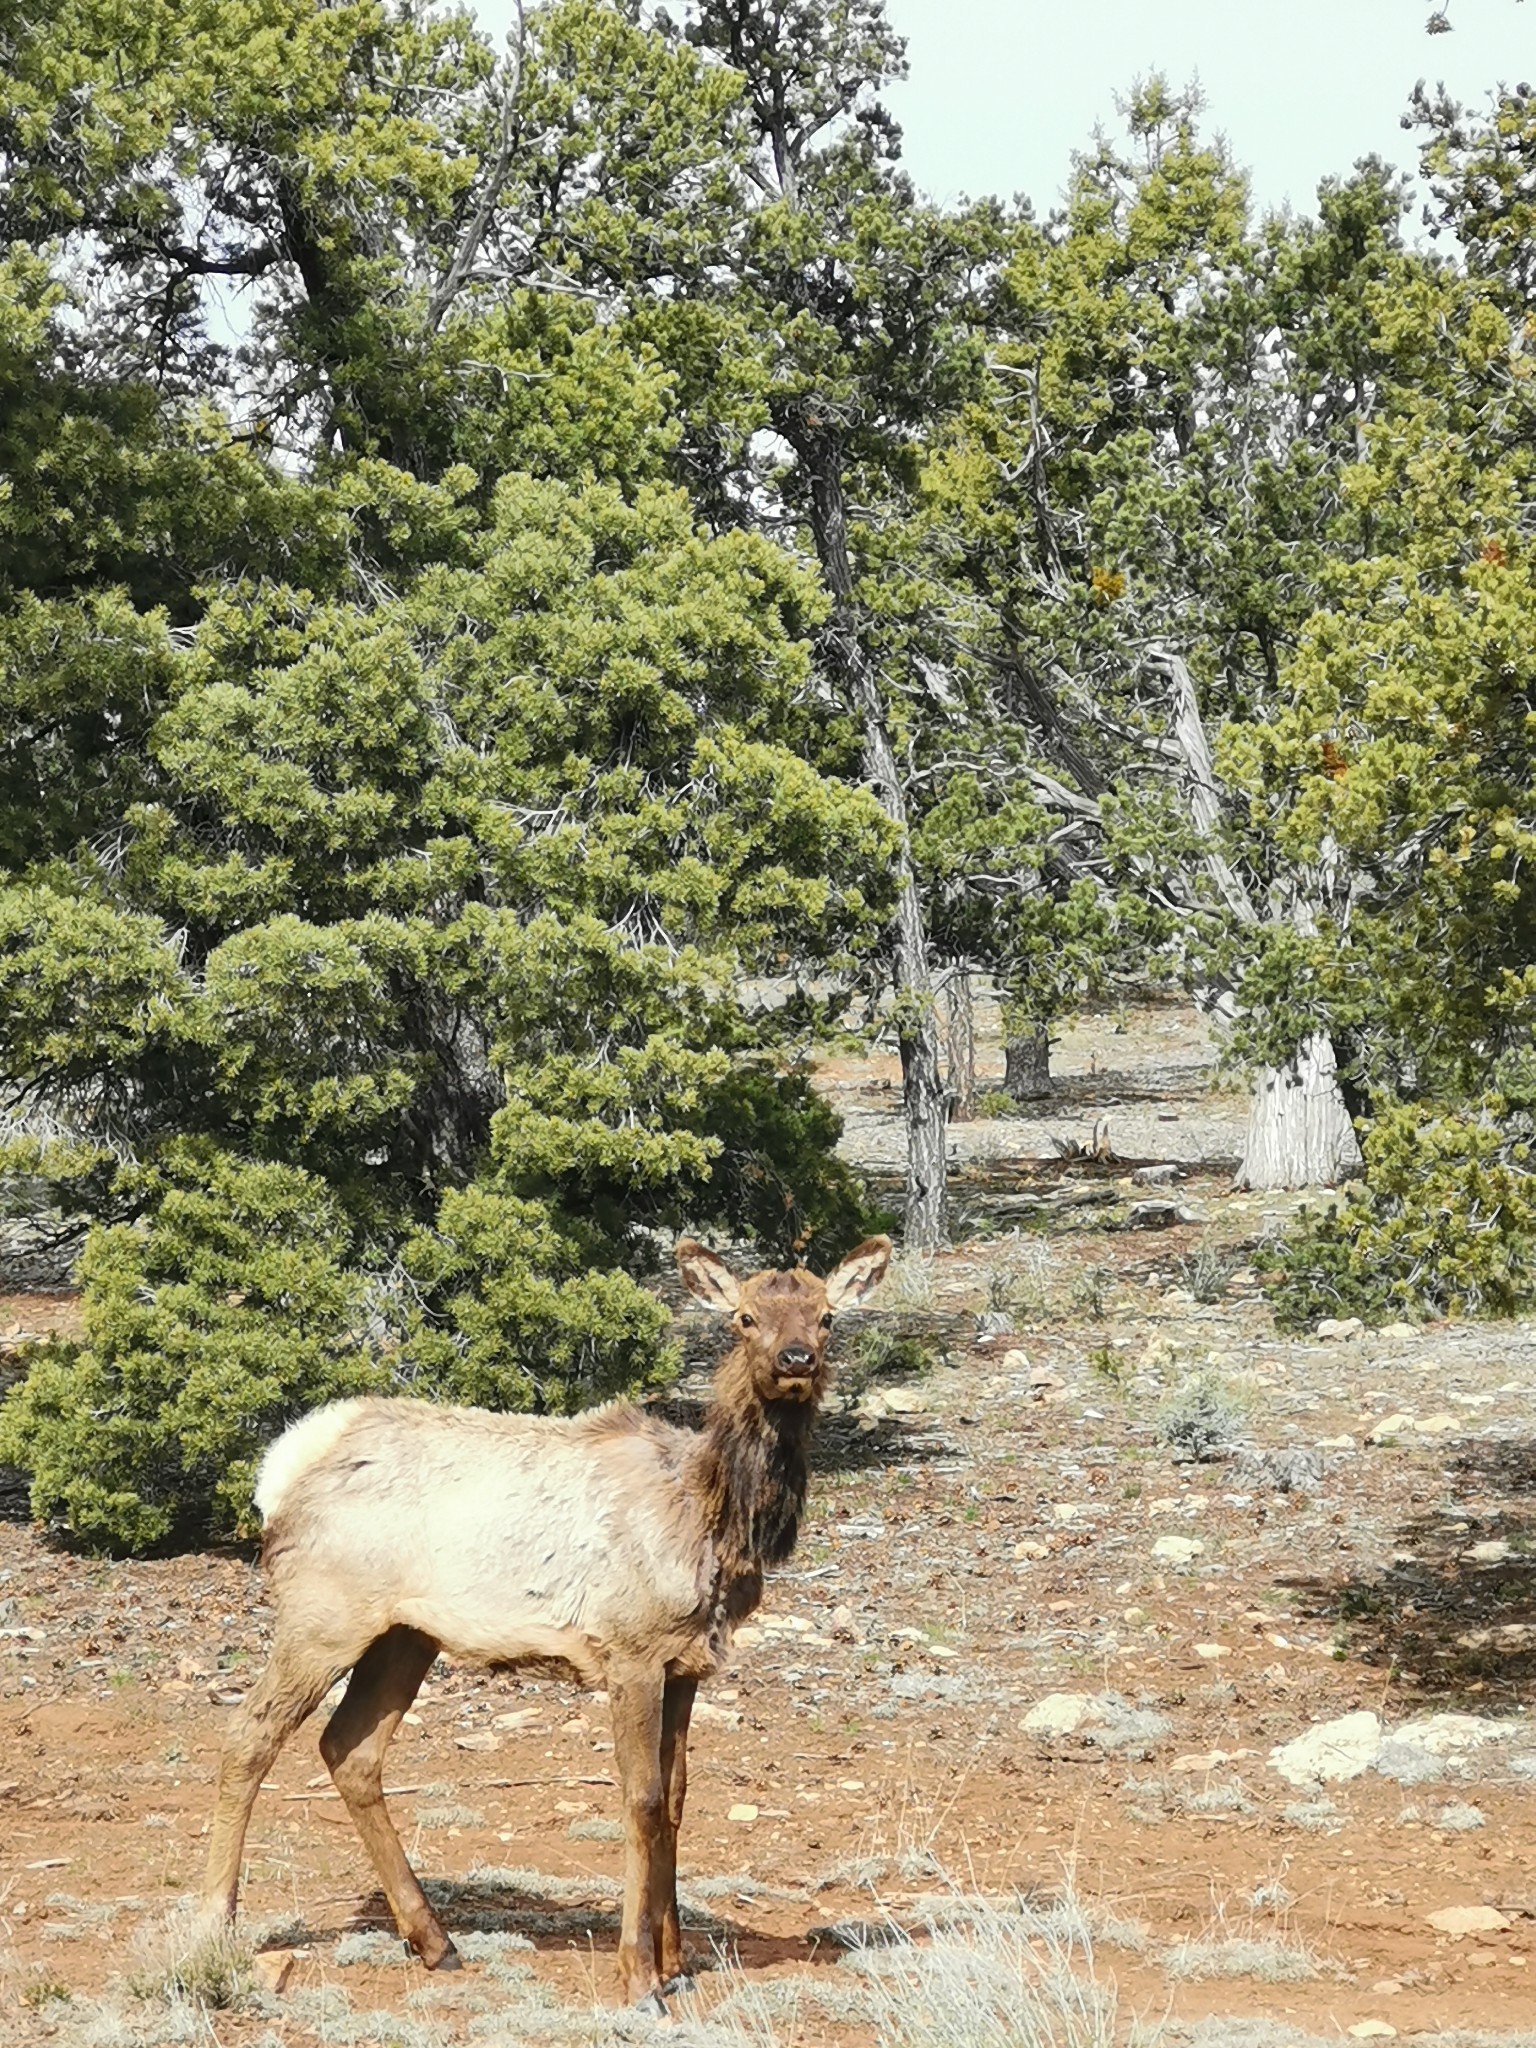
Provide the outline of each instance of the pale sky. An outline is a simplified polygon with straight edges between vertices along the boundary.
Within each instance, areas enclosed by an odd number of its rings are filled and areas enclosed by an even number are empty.
[[[1415,141],[1398,126],[1415,80],[1444,81],[1461,100],[1482,105],[1489,87],[1536,75],[1536,0],[1447,0],[1453,33],[1429,37],[1423,31],[1433,0],[888,0],[888,17],[907,40],[911,78],[887,97],[904,130],[906,160],[915,181],[936,198],[1026,193],[1043,215],[1059,200],[1073,150],[1086,146],[1096,122],[1115,127],[1115,100],[1136,76],[1160,69],[1177,85],[1197,77],[1207,99],[1205,123],[1226,135],[1238,163],[1250,169],[1257,204],[1311,210],[1318,180],[1372,152],[1415,172]]]
[[[1493,84],[1536,77],[1536,0],[1445,0],[1454,33],[1429,37],[1423,28],[1436,0],[888,0],[889,19],[907,40],[911,78],[888,95],[904,130],[906,163],[917,185],[938,199],[1024,193],[1043,215],[1059,200],[1073,150],[1088,146],[1096,122],[1114,127],[1116,99],[1137,75],[1159,68],[1177,85],[1197,77],[1207,97],[1207,125],[1227,136],[1237,161],[1250,170],[1257,205],[1310,211],[1319,177],[1347,173],[1359,156],[1375,152],[1413,173],[1417,163],[1413,139],[1397,125],[1415,80],[1444,81],[1457,97],[1481,106]],[[510,10],[505,0],[473,0],[488,31],[503,36]]]

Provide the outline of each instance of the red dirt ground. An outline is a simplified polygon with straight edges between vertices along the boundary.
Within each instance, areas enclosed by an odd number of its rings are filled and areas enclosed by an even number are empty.
[[[827,1417],[803,1542],[696,1722],[682,1862],[695,1878],[738,1880],[709,1898],[717,1938],[755,1982],[826,1976],[843,1952],[813,1930],[846,1920],[918,1921],[935,1892],[1076,1897],[1142,1932],[1097,1956],[1126,2013],[1266,2015],[1327,2037],[1374,2016],[1406,2035],[1456,2027],[1536,2029],[1536,1846],[1525,1829],[1536,1750],[1523,1708],[1536,1659],[1536,1449],[1529,1436],[1536,1325],[1441,1327],[1328,1341],[1282,1339],[1245,1276],[1205,1304],[1171,1284],[1199,1245],[1251,1243],[1264,1213],[1209,1174],[1180,1189],[1209,1219],[1152,1235],[1064,1224],[1060,1235],[983,1239],[894,1281],[894,1307],[948,1336],[948,1360],[917,1380],[870,1383],[856,1408]],[[261,1666],[267,1619],[252,1562],[227,1553],[117,1564],[74,1556],[16,1518],[0,1529],[0,2026],[7,2040],[61,2039],[134,1969],[135,1938],[197,1885],[227,1704]],[[551,1683],[517,1686],[439,1664],[392,1756],[393,1809],[419,1872],[448,1882],[447,1923],[491,1906],[533,1939],[535,1980],[571,2006],[609,2003],[619,1845],[597,1825],[616,1816],[602,1706]],[[252,1827],[244,1911],[255,1920],[295,1919],[296,1975],[267,2010],[220,2012],[207,2037],[229,2047],[328,2039],[303,1994],[342,1983],[358,2010],[404,2011],[425,1980],[403,1962],[336,1963],[341,1935],[386,1924],[380,1898],[315,1752],[315,1723],[281,1757]],[[1285,1783],[1267,1755],[1318,1720],[1369,1708],[1390,1725],[1446,1707],[1513,1724],[1437,1782],[1403,1785],[1371,1771],[1318,1797]],[[1259,1447],[1338,1445],[1309,1491],[1281,1492],[1232,1463],[1176,1464],[1158,1430],[1159,1403],[1201,1366],[1232,1390]],[[1169,1949],[1187,1937],[1278,1942],[1315,1960],[1309,1982],[1171,1975]],[[1154,1720],[1144,1742],[1026,1734],[1025,1711],[1054,1692],[1114,1695]],[[69,1328],[68,1297],[0,1297],[0,1332]],[[1446,1937],[1426,1920],[1439,1907],[1487,1903],[1510,1923],[1490,1936]],[[1012,1286],[1021,1336],[977,1345],[970,1313]],[[590,1887],[529,1899],[470,1871],[511,1866]],[[433,2041],[459,2041],[469,2006],[432,2005]],[[858,2042],[859,2027],[809,2020],[794,2039]],[[1169,1534],[1204,1546],[1182,1565],[1153,1554]],[[1394,1411],[1437,1426],[1366,1439]]]

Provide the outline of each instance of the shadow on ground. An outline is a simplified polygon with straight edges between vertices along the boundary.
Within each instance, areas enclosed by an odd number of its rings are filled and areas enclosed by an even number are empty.
[[[1468,1445],[1450,1465],[1451,1500],[1400,1527],[1398,1556],[1384,1571],[1324,1579],[1298,1576],[1282,1579],[1311,1618],[1340,1626],[1350,1653],[1368,1664],[1389,1668],[1404,1688],[1439,1706],[1513,1707],[1529,1699],[1536,1676],[1536,1442]],[[1504,1555],[1474,1555],[1477,1546],[1507,1545]]]
[[[499,1877],[490,1872],[460,1880],[426,1879],[424,1889],[451,1936],[474,1932],[519,1934],[541,1952],[565,1952],[574,1947],[585,1954],[614,1957],[621,1929],[617,1889],[597,1882],[588,1899],[572,1899],[572,1881],[550,1879],[542,1890],[538,1873],[521,1871]],[[782,1963],[837,1963],[838,1946],[815,1938],[808,1922],[805,1934],[779,1935],[766,1933],[688,1900],[684,1883],[680,1918],[693,1967],[714,1968],[714,1956],[725,1955],[755,1969]],[[375,1928],[393,1936],[394,1922],[382,1891],[364,1898],[345,1933]],[[339,1938],[316,1933],[308,1938],[320,1943]]]

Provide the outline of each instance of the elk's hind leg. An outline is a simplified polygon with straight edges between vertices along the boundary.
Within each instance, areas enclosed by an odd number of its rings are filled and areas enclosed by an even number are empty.
[[[407,1859],[384,1803],[382,1784],[384,1755],[403,1715],[408,1710],[437,1652],[437,1642],[418,1630],[396,1626],[375,1640],[356,1663],[345,1695],[321,1735],[320,1751],[379,1877],[401,1935],[432,1970],[461,1968],[457,1951],[433,1911]]]
[[[234,1716],[223,1751],[200,1917],[210,1926],[235,1915],[243,1850],[251,1812],[262,1782],[283,1744],[316,1707],[352,1660],[333,1646],[285,1643],[280,1635],[270,1663]]]

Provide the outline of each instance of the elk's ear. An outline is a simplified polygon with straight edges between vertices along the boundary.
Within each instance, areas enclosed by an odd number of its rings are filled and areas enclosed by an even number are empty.
[[[695,1240],[686,1238],[679,1241],[676,1248],[676,1259],[680,1275],[689,1293],[712,1311],[728,1314],[734,1312],[740,1300],[740,1283],[720,1258]]]
[[[825,1284],[829,1308],[835,1310],[858,1305],[884,1278],[892,1252],[891,1240],[881,1235],[864,1241],[828,1277]]]

